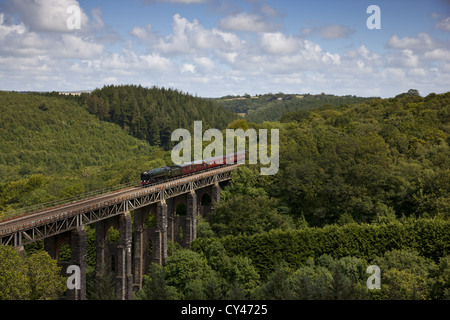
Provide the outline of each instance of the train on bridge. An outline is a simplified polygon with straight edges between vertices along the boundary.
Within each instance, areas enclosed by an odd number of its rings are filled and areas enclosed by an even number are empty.
[[[141,186],[146,187],[159,182],[166,181],[167,179],[183,177],[183,176],[201,172],[213,168],[225,165],[235,164],[239,161],[245,161],[246,151],[231,153],[226,155],[213,157],[196,161],[184,163],[179,165],[169,166],[158,168],[152,170],[146,171],[141,174]]]

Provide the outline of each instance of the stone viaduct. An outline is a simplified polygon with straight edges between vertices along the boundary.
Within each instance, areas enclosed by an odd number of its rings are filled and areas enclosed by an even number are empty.
[[[24,250],[24,245],[40,240],[44,240],[44,248],[52,258],[58,260],[64,275],[69,264],[80,266],[81,289],[67,290],[64,299],[79,300],[86,299],[86,274],[87,240],[85,226],[89,224],[95,226],[96,256],[96,277],[107,272],[114,275],[115,293],[117,299],[126,300],[132,299],[133,293],[142,288],[143,277],[152,262],[164,265],[167,259],[168,241],[178,242],[186,248],[196,237],[198,215],[206,216],[213,209],[213,205],[220,201],[220,184],[231,179],[231,172],[237,168],[236,164],[174,180],[146,188],[134,187],[36,212],[22,216],[0,221],[0,244],[12,245],[18,250]],[[62,245],[70,247],[71,261],[59,261]]]

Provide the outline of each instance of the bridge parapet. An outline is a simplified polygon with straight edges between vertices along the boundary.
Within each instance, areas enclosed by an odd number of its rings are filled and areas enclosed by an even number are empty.
[[[118,299],[131,299],[133,291],[142,287],[142,277],[150,260],[145,256],[148,251],[143,249],[149,246],[143,242],[144,232],[142,211],[151,206],[156,206],[156,225],[152,232],[153,252],[151,260],[162,265],[166,263],[167,253],[168,234],[174,241],[174,210],[172,201],[170,201],[171,213],[169,213],[167,201],[183,196],[186,200],[186,215],[178,220],[178,224],[182,221],[183,234],[182,245],[187,246],[196,237],[197,215],[199,211],[196,190],[211,187],[211,199],[215,202],[220,201],[220,193],[219,182],[231,180],[231,172],[237,168],[239,164],[235,164],[188,176],[145,188],[139,187],[129,188],[39,211],[0,222],[0,244],[21,248],[25,245],[40,240],[45,240],[47,249],[56,248],[56,245],[48,245],[56,241],[57,236],[85,239],[81,242],[70,241],[73,262],[80,267],[82,273],[81,277],[85,280],[86,260],[86,242],[84,230],[84,226],[96,223],[97,258],[96,265],[101,266],[111,260],[110,252],[105,249],[105,222],[112,218],[111,223],[116,224],[119,230],[119,242],[114,250],[117,258],[115,262],[116,295]],[[77,299],[85,299],[85,289],[67,297]],[[134,237],[131,236],[132,228],[130,213],[131,209],[135,211],[134,232]],[[131,238],[135,238],[133,257]],[[58,258],[55,252],[50,252],[54,258]],[[102,271],[97,268],[98,273]]]
[[[231,179],[231,172],[236,169],[238,165],[229,166],[182,178],[146,188],[135,187],[106,194],[102,196],[71,203],[43,210],[23,216],[5,221],[0,221],[0,244],[20,246],[49,237],[86,225],[115,216],[121,213],[140,208],[173,197]]]

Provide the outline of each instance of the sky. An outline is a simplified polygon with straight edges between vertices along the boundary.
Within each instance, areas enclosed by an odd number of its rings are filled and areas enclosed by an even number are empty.
[[[68,91],[91,90],[108,85],[130,84],[171,88],[202,97],[217,97],[232,95],[279,93],[299,93],[391,97],[415,88],[423,96],[450,91],[450,0],[369,0],[318,0],[314,1],[262,0],[134,0],[123,1],[99,0],[0,0],[0,90],[29,91]],[[380,10],[367,10],[375,4]]]

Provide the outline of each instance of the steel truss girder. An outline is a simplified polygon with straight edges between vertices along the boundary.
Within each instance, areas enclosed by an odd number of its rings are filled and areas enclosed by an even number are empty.
[[[129,195],[125,198],[120,198],[87,206],[75,212],[71,210],[56,214],[50,218],[46,217],[38,217],[30,223],[20,227],[10,228],[6,227],[0,230],[0,244],[6,245],[19,246],[40,240],[65,232],[72,230],[79,226],[86,225],[118,215],[124,212],[153,204],[169,198],[174,197],[224,181],[231,179],[231,173],[235,168],[230,167],[229,170],[220,170],[217,172],[211,171],[199,176],[191,176],[186,179],[175,180],[168,182],[157,189],[141,189],[137,192]]]

